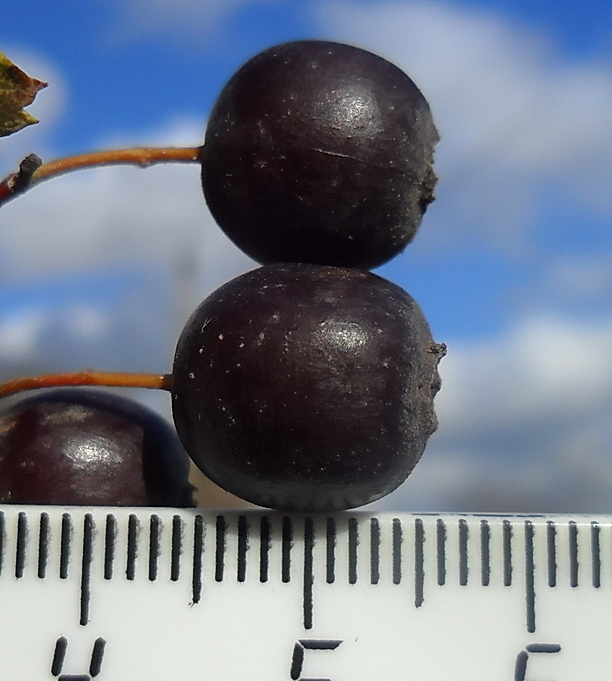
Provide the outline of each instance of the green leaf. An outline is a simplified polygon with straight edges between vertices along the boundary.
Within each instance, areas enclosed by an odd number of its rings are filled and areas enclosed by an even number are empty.
[[[8,59],[4,54],[0,51],[0,138],[17,132],[23,128],[39,122],[23,109],[33,102],[38,92],[48,84],[30,77]]]

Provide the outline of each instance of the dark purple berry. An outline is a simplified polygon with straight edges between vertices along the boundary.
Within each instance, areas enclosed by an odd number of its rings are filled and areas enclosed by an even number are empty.
[[[10,405],[0,415],[0,503],[81,505],[192,506],[192,488],[188,481],[189,460],[173,428],[153,411],[136,402],[102,390],[68,388],[42,392]]]
[[[363,268],[377,267],[399,253],[414,237],[428,204],[432,201],[436,178],[432,169],[433,148],[438,138],[427,101],[410,77],[385,59],[359,48],[326,41],[295,41],[267,49],[243,65],[224,87],[212,111],[207,127],[202,165],[202,183],[208,206],[221,228],[247,254],[261,263],[300,262]]]
[[[173,413],[177,430],[191,458],[209,478],[231,493],[262,506],[303,511],[344,509],[372,502],[397,488],[414,468],[436,423],[432,400],[440,385],[437,366],[445,347],[434,343],[420,308],[404,290],[377,275],[359,270],[302,264],[266,265],[228,282],[207,298],[191,317],[178,340],[173,369]]]

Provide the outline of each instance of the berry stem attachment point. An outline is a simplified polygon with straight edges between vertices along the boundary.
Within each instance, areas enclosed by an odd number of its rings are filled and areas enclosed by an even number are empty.
[[[14,379],[0,385],[0,398],[26,391],[43,388],[79,386],[95,386],[141,388],[171,390],[172,382],[172,374],[164,374],[160,375],[144,373],[105,372],[86,370],[88,371],[61,373]]]
[[[135,165],[143,168],[160,163],[199,163],[202,156],[203,147],[189,147],[185,148],[173,147],[147,148],[143,147],[92,152],[63,158],[43,164],[41,160],[33,154],[25,158],[20,165],[19,171],[10,175],[0,182],[0,206],[43,181],[75,171],[88,168],[113,165]]]

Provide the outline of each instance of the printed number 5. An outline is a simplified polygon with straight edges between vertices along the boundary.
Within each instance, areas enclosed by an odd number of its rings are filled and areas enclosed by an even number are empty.
[[[515,664],[514,681],[526,681],[528,662],[530,655],[536,653],[558,653],[562,650],[560,644],[544,643],[533,643],[526,646],[517,656]]]
[[[304,660],[305,650],[335,650],[342,642],[342,640],[330,639],[300,639],[294,646],[290,674],[291,681],[332,681],[328,679],[319,678],[315,679],[311,679],[301,676]]]

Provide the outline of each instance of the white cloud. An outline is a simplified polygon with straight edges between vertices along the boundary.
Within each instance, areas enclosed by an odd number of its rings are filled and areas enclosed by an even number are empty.
[[[184,322],[204,297],[223,282],[256,265],[227,239],[208,213],[200,186],[198,166],[166,165],[151,168],[113,167],[77,172],[42,184],[2,207],[0,215],[0,285],[5,305],[0,322],[0,372],[4,375],[79,370],[90,367],[103,370],[164,372],[170,370],[175,344]],[[192,145],[202,138],[202,124],[181,121],[131,140],[131,144]],[[138,395],[142,399],[168,411],[167,396]],[[125,140],[112,139],[101,142],[99,148],[129,146]],[[60,287],[62,296],[43,295],[39,292]],[[33,307],[28,303],[27,291],[42,302]],[[91,285],[101,278],[107,283]]]
[[[504,336],[477,342],[449,343],[449,353],[441,363],[442,389],[435,401],[440,425],[416,470],[402,488],[379,505],[386,508],[509,511],[543,511],[606,512],[612,502],[612,489],[609,482],[612,471],[612,352],[612,321],[587,324],[560,318],[543,317],[523,320]]]
[[[554,414],[555,418],[574,418],[596,408],[604,401],[612,406],[612,354],[606,351],[612,345],[612,321],[590,323],[547,317],[523,320],[504,337],[469,343],[450,343],[450,351],[443,364],[444,388],[439,397],[438,406],[441,420],[450,436],[459,436],[484,427],[506,429],[523,426],[527,422],[539,422],[547,415]]]
[[[26,307],[19,310],[13,315],[3,315],[0,319],[0,362],[7,363],[25,361],[33,356],[39,349],[38,343],[41,332],[45,325],[45,312],[39,309]]]
[[[607,62],[589,61],[571,63],[558,56],[552,43],[523,25],[513,24],[499,16],[449,2],[386,2],[368,3],[332,0],[318,4],[317,17],[328,36],[361,45],[391,59],[410,74],[428,97],[442,135],[435,162],[440,179],[436,201],[426,218],[418,243],[466,244],[483,238],[511,251],[523,249],[529,241],[528,232],[541,217],[539,191],[553,186],[556,198],[572,197],[588,213],[612,216],[612,194],[609,190],[609,179],[612,175],[612,70]]]
[[[560,257],[552,259],[544,271],[542,285],[546,293],[561,296],[571,301],[587,300],[604,296],[610,301],[612,290],[612,255],[608,250],[589,255],[579,254],[564,254]]]
[[[97,339],[104,338],[108,333],[110,329],[110,322],[108,315],[90,304],[76,304],[70,311],[65,326],[67,333],[81,339],[86,339],[93,338]]]
[[[16,363],[36,363],[38,357],[45,354],[45,337],[50,331],[57,336],[58,329],[62,338],[60,342],[65,346],[94,340],[98,343],[105,342],[113,324],[107,312],[93,304],[77,301],[72,304],[61,306],[45,305],[17,307],[12,310],[5,310],[0,317],[0,365],[9,366]],[[75,297],[79,295],[76,290]]]
[[[271,4],[280,0],[115,0],[120,14],[120,36],[124,39],[128,38],[132,40],[148,34],[163,35],[183,40],[196,38],[213,37],[222,27],[224,22],[232,17],[242,8],[252,5]]]
[[[20,280],[64,272],[92,270],[135,262],[153,262],[164,268],[173,268],[185,278],[185,264],[194,263],[197,281],[190,280],[196,290],[190,295],[199,297],[232,276],[255,265],[223,235],[210,216],[201,191],[198,165],[170,164],[144,169],[123,166],[94,169],[71,174],[44,183],[2,207],[0,238],[0,280]],[[202,136],[202,124],[181,122],[168,125],[164,131],[152,131],[142,136],[149,145],[195,145]],[[103,141],[98,148],[126,147],[121,139]],[[131,147],[140,142],[132,138]]]

